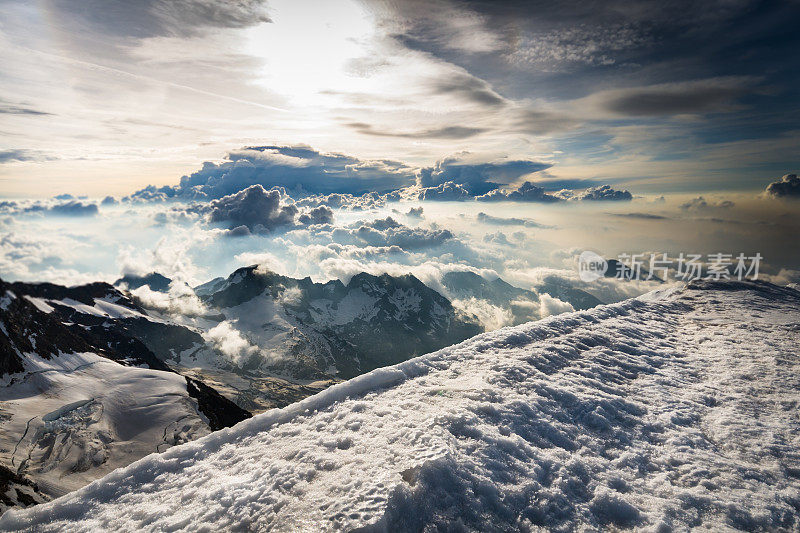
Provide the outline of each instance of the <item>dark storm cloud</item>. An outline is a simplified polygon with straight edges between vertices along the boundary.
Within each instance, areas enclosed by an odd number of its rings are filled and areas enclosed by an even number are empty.
[[[487,129],[461,126],[451,126],[439,128],[423,130],[414,132],[396,132],[380,130],[375,129],[372,125],[364,123],[357,122],[355,123],[349,123],[346,125],[361,134],[384,137],[415,138],[464,139],[475,136],[488,130]]]
[[[769,184],[766,189],[766,194],[774,198],[789,198],[800,199],[800,178],[795,174],[786,174],[779,180]]]

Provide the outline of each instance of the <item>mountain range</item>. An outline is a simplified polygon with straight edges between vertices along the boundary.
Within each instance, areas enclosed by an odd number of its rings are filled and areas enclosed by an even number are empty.
[[[430,354],[364,374],[281,409],[274,409],[227,429],[150,456],[64,498],[0,516],[0,529],[11,531],[191,531],[195,530],[390,531],[521,531],[628,530],[797,531],[800,487],[797,408],[800,385],[800,292],[760,282],[693,282],[684,287],[659,290],[635,299],[490,332]]]
[[[142,291],[167,295],[174,282],[159,274],[123,277],[113,285],[101,282],[69,287],[48,283],[0,283],[0,464],[11,473],[2,479],[15,487],[3,501],[5,506],[39,502],[64,494],[148,454],[199,438],[269,409],[289,405],[341,381],[461,342],[485,330],[476,317],[454,307],[449,299],[412,276],[357,274],[346,283],[337,280],[321,283],[279,275],[253,265],[189,290],[200,307],[196,313],[173,313],[153,305]],[[445,276],[448,290],[513,308],[515,301],[537,302],[538,294],[468,273]]]

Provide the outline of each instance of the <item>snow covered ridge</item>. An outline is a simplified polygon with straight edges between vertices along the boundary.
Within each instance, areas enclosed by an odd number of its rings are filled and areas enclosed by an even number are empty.
[[[761,283],[695,283],[683,288],[481,335],[453,347],[357,377],[284,409],[274,410],[201,439],[143,459],[56,501],[24,510],[11,510],[0,518],[0,529],[41,531],[238,530],[315,531],[324,530],[409,531],[429,525],[469,530],[555,530],[629,528],[663,531],[705,528],[712,530],[796,530],[800,525],[800,360],[800,292]]]

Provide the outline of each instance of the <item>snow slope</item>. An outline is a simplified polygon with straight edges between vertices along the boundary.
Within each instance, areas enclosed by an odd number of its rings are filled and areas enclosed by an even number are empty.
[[[800,525],[800,359],[800,291],[753,283],[694,283],[685,289],[652,293],[641,298],[488,333],[435,353],[366,374],[280,410],[274,410],[204,438],[143,459],[54,502],[24,510],[7,512],[0,520],[0,530],[116,531],[331,530],[396,531],[419,530],[426,524],[454,529],[501,530],[640,528],[661,531],[697,528],[717,531],[736,529],[796,530]]]
[[[92,353],[61,354],[48,360],[29,353],[25,360],[26,372],[6,376],[0,379],[0,416],[2,420],[0,439],[0,459],[16,471],[26,474],[42,486],[47,494],[58,495],[75,490],[121,466],[126,466],[136,459],[209,434],[210,430],[208,420],[188,393],[186,378],[175,373],[125,366]]]

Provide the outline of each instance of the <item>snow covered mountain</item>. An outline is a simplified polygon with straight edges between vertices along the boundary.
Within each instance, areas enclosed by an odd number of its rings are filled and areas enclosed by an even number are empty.
[[[437,352],[363,375],[282,409],[273,410],[199,440],[147,457],[63,498],[30,509],[9,511],[0,518],[0,529],[11,531],[273,530],[288,531],[552,530],[560,531],[640,528],[650,530],[797,530],[800,526],[800,292],[763,283],[693,282],[683,289],[667,289],[635,299],[484,334]]]
[[[503,310],[511,316],[504,317],[507,325],[518,325],[533,320],[537,320],[548,314],[543,313],[542,307],[548,304],[541,299],[559,299],[562,304],[568,304],[574,310],[585,310],[604,303],[592,295],[572,286],[564,280],[555,276],[547,276],[536,288],[536,292],[516,287],[499,278],[489,280],[476,273],[468,271],[451,271],[442,276],[442,284],[454,299],[453,303],[467,310],[480,309],[483,302]]]
[[[146,346],[113,321],[122,316],[145,320],[133,302],[102,282],[72,289],[53,285],[8,284],[0,281],[0,462],[0,482],[6,485],[1,498],[4,507],[30,504],[77,489],[120,466],[124,466],[144,456],[202,436],[245,419],[250,415],[203,383],[171,371]]]
[[[171,351],[164,359],[170,366],[208,382],[246,409],[257,413],[273,407],[281,407],[315,393],[336,382],[462,341],[483,331],[476,318],[456,311],[448,300],[413,276],[375,276],[365,273],[353,276],[346,285],[339,280],[316,284],[309,278],[295,279],[252,266],[238,269],[226,279],[216,279],[194,289],[204,310],[201,317],[171,317],[187,327],[203,333],[204,340]]]

